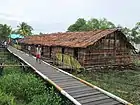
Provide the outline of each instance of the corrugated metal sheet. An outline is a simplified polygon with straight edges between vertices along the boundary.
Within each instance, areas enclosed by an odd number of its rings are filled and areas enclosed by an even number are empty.
[[[39,35],[34,36],[30,36],[25,38],[21,41],[21,43],[30,44],[39,44],[49,46],[59,46],[74,47],[79,47],[86,48],[88,46],[93,44],[103,37],[108,35],[118,30],[116,29],[108,29],[104,30],[100,30],[85,32],[71,32],[61,33],[57,33],[47,34],[39,36]]]

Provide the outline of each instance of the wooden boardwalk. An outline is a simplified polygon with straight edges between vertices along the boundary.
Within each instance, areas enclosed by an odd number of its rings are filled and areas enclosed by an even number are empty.
[[[59,69],[55,67],[54,67],[47,63],[43,61],[41,61],[41,64],[37,63],[34,56],[29,56],[29,55],[10,46],[9,48],[8,46],[8,50],[16,56],[23,61],[28,65],[35,70],[36,74],[37,73],[43,78],[49,82],[58,89],[61,93],[62,94],[68,98],[76,105],[133,105],[126,101],[114,95],[88,83],[74,76]]]

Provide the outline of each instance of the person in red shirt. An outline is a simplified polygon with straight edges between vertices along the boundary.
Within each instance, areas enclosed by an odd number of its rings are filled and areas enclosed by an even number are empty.
[[[39,44],[36,49],[36,62],[42,63],[41,62],[41,46]]]

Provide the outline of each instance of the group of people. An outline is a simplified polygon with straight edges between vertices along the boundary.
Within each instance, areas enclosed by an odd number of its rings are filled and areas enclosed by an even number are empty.
[[[36,62],[37,62],[41,63],[41,54],[42,50],[40,45],[39,44],[36,48]],[[31,54],[31,46],[28,46],[28,52],[30,56]]]

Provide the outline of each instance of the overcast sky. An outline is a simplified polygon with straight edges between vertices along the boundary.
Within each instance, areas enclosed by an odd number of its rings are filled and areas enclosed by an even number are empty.
[[[69,25],[74,23],[78,18],[84,18],[87,20],[91,18],[102,18],[104,17],[111,21],[117,25],[119,24],[123,26],[132,27],[134,26],[136,22],[140,21],[140,0],[0,0],[0,23],[5,23],[10,25],[14,28],[22,21],[26,22],[34,28],[35,32],[43,32],[47,33],[52,32],[59,32],[66,31]]]

